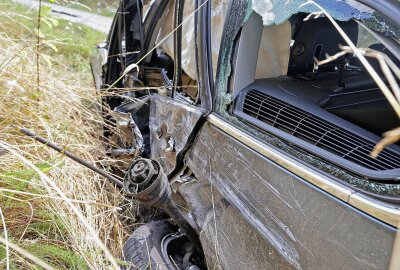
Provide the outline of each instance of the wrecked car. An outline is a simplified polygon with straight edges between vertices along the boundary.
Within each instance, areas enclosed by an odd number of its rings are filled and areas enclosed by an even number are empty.
[[[374,158],[371,153],[383,134],[400,126],[397,98],[400,51],[400,1],[344,0],[249,0],[213,1],[155,0],[144,6],[141,0],[121,0],[107,42],[98,45],[92,60],[92,68],[96,86],[104,96],[103,103],[111,112],[104,117],[122,131],[118,134],[105,128],[105,137],[118,139],[109,154],[126,161],[123,189],[126,195],[141,203],[137,218],[142,225],[137,227],[124,246],[123,259],[131,264],[127,269],[387,269],[396,256],[393,248],[400,219],[400,143],[389,144]]]

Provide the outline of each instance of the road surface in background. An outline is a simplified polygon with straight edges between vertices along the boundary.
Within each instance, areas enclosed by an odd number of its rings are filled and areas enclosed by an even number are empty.
[[[46,5],[51,7],[52,13],[55,17],[90,27],[96,30],[104,33],[108,33],[110,29],[113,19],[109,17],[99,15],[84,11],[62,6],[63,5],[54,4],[46,2],[42,2],[42,5]],[[32,8],[38,9],[39,5],[39,1],[35,0],[12,0],[16,3],[22,4]]]

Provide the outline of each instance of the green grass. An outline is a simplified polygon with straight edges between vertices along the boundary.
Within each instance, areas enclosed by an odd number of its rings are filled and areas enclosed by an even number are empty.
[[[90,269],[85,261],[81,255],[76,253],[70,249],[61,247],[54,244],[50,244],[43,243],[35,245],[30,245],[20,246],[34,255],[43,259],[52,266],[56,269],[70,269],[83,270]],[[5,247],[0,245],[0,258],[5,258]],[[11,260],[10,269],[20,269],[18,265]],[[40,267],[35,269],[41,269]]]
[[[31,203],[34,210],[32,218],[28,227],[23,226],[29,214],[26,207],[26,203],[21,201],[4,197],[0,199],[0,203],[8,221],[7,228],[13,237],[20,237],[24,232],[24,239],[36,239],[30,243],[25,241],[20,246],[29,252],[46,261],[57,269],[88,269],[87,264],[80,254],[78,254],[72,249],[65,248],[59,246],[63,241],[62,237],[67,234],[67,228],[62,219],[54,213],[43,208],[41,200],[36,200]],[[7,188],[15,190],[22,190],[21,186],[15,187],[23,183],[23,191],[39,194],[42,191],[35,187],[28,185],[38,174],[30,170],[20,170],[15,172],[5,174],[0,178],[1,186]],[[44,172],[48,172],[51,167],[47,164],[38,164],[38,167]],[[0,245],[0,260],[5,260],[5,249],[3,245]],[[10,192],[4,192],[3,194],[13,198],[17,197],[21,198],[21,196]],[[13,261],[10,269],[20,269]],[[18,242],[14,238],[11,242]],[[27,181],[22,183],[20,180]],[[48,240],[51,239],[50,244]]]
[[[106,39],[106,35],[102,33],[83,26],[73,24],[64,20],[60,20],[58,26],[51,28],[46,25],[43,30],[43,31],[49,40],[54,40],[56,44],[57,52],[51,52],[51,54],[57,53],[64,56],[66,60],[71,66],[79,71],[89,71],[89,61],[91,53],[94,49],[95,45]],[[58,39],[57,37],[63,37]]]
[[[77,119],[79,124],[75,125],[84,138],[75,138],[74,129],[70,130],[70,140],[78,142],[78,144],[93,147],[94,141],[86,142],[89,133],[83,131],[89,130],[92,123],[86,127],[81,127],[84,121],[79,119],[85,115],[97,120],[96,115],[85,111],[81,117],[77,112],[84,100],[96,100],[90,73],[89,59],[94,46],[106,38],[105,34],[80,25],[76,25],[64,20],[54,19],[45,7],[41,10],[43,15],[40,32],[41,95],[38,100],[30,97],[32,92],[37,90],[35,86],[36,71],[37,11],[16,4],[9,0],[1,0],[0,5],[0,48],[3,53],[0,62],[3,66],[0,78],[0,97],[3,115],[0,113],[0,138],[27,151],[35,157],[29,156],[41,172],[51,175],[60,183],[66,179],[71,180],[69,175],[77,173],[75,187],[95,178],[77,165],[76,169],[66,168],[64,163],[59,160],[59,156],[49,155],[38,147],[32,146],[32,141],[26,141],[27,145],[13,141],[21,139],[21,135],[13,130],[10,123],[32,127],[38,131],[42,125],[52,130],[54,135],[59,126]],[[0,187],[14,192],[0,191],[0,206],[5,219],[9,240],[58,269],[88,269],[86,258],[93,264],[101,252],[96,249],[91,254],[91,245],[85,243],[82,247],[78,238],[71,239],[72,232],[79,232],[75,227],[68,210],[61,208],[62,204],[33,194],[47,194],[46,189],[36,172],[7,154],[0,157]],[[11,269],[41,269],[11,251]],[[0,244],[0,269],[4,269],[6,255],[4,245]],[[10,88],[6,82],[17,82],[21,90]],[[7,66],[3,65],[9,59],[16,59]],[[87,212],[88,218],[93,213],[98,213],[93,210]],[[68,192],[71,187],[68,181],[65,185]],[[90,194],[87,189],[75,189]],[[30,195],[18,194],[18,192],[32,193]],[[87,199],[78,193],[78,198]],[[81,95],[81,100],[75,97]],[[91,122],[85,118],[85,123]],[[52,167],[57,166],[58,171]],[[73,198],[75,193],[69,195]],[[0,233],[4,234],[2,227]]]
[[[23,233],[25,239],[35,239],[35,242],[40,241],[43,239],[44,243],[29,243],[24,241],[21,247],[46,261],[58,269],[88,269],[86,262],[75,251],[59,247],[59,243],[62,243],[62,237],[67,234],[67,228],[61,217],[44,208],[40,199],[31,202],[34,211],[28,227],[25,226],[27,218],[31,214],[24,201],[13,198],[25,198],[20,195],[13,192],[0,192],[0,204],[7,218],[7,225],[9,232],[14,237],[20,237]],[[35,186],[29,183],[37,181],[38,174],[34,170],[25,169],[2,173],[0,168],[0,179],[1,187],[17,191],[22,191],[36,194],[40,194],[42,190]],[[39,163],[35,165],[44,173],[50,172],[54,167],[48,163]],[[0,244],[0,260],[4,260],[6,255],[4,246]],[[18,265],[12,262],[11,269],[19,269]],[[51,244],[47,243],[48,239],[52,239],[55,244]],[[12,241],[17,242],[14,238]]]
[[[105,16],[112,17],[114,16],[118,6],[119,1],[115,0],[83,0],[74,0],[65,5],[71,8],[73,8],[77,9],[94,13]],[[98,3],[100,3],[100,7],[98,7]]]
[[[89,61],[91,53],[96,45],[106,39],[106,34],[94,30],[88,27],[79,25],[63,20],[52,17],[47,8],[43,6],[42,11],[43,15],[41,26],[41,45],[40,49],[44,58],[63,57],[58,61],[61,66],[66,63],[76,71],[80,71],[88,73],[90,69]],[[36,44],[35,34],[34,30],[37,25],[37,11],[28,9],[24,6],[18,5],[8,0],[6,0],[4,4],[0,4],[0,14],[11,13],[15,14],[14,21],[10,19],[1,18],[0,31],[6,31],[15,38],[26,37]],[[16,23],[25,26],[15,28]],[[11,31],[9,29],[16,29]]]
[[[29,182],[33,177],[37,175],[37,174],[34,170],[24,169],[23,170],[19,170],[12,172],[8,172],[4,174],[5,175],[0,174],[0,179],[4,179],[6,181],[11,185],[12,185],[14,190],[22,190],[26,188],[29,184]],[[39,164],[34,164],[44,173],[46,173],[52,170],[52,166],[48,163],[37,163]],[[19,181],[17,180],[23,180],[27,182],[25,182]]]
[[[44,244],[37,245],[33,247],[28,245],[25,249],[38,257],[47,259],[52,265],[59,269],[73,269],[82,270],[89,269],[85,261],[82,256],[69,249],[64,248],[56,245]]]

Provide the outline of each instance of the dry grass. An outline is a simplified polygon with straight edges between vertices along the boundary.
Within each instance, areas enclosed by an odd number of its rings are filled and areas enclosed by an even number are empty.
[[[103,141],[101,137],[102,118],[99,112],[99,98],[90,82],[87,68],[83,74],[70,67],[75,64],[66,62],[67,57],[54,52],[47,44],[53,40],[43,38],[41,46],[40,69],[40,86],[36,85],[36,53],[34,26],[31,19],[34,15],[2,7],[0,19],[0,144],[4,146],[0,149],[0,207],[4,217],[1,229],[4,238],[10,245],[0,245],[0,268],[5,269],[9,263],[11,269],[41,269],[36,262],[9,246],[16,246],[57,269],[111,269],[113,259],[102,247],[102,242],[116,258],[121,250],[125,234],[117,206],[123,204],[121,192],[94,173],[74,162],[19,133],[19,128],[24,127],[52,140],[81,157],[98,165],[105,164],[105,157]],[[28,22],[24,24],[20,20]]]

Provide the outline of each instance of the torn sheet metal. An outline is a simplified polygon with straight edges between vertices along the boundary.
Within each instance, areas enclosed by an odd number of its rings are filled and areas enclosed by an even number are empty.
[[[350,206],[336,199],[296,176],[291,174],[256,152],[251,150],[211,124],[205,124],[188,154],[185,163],[197,180],[182,184],[178,189],[181,194],[201,231],[200,236],[207,259],[209,269],[259,269],[261,264],[265,269],[378,269],[387,268],[390,261],[391,251],[396,230],[362,214]]]
[[[115,108],[111,115],[115,119],[116,126],[121,133],[119,136],[119,141],[116,145],[120,145],[126,148],[112,149],[112,156],[133,156],[135,157],[141,155],[145,152],[147,143],[145,138],[143,137],[141,129],[143,130],[145,126],[148,122],[148,110],[149,96],[133,101],[125,103]]]
[[[120,148],[112,150],[112,156],[116,157],[125,156],[138,156],[142,153],[144,148],[144,144],[143,137],[138,127],[135,122],[134,122],[130,113],[116,111],[112,113],[112,115],[116,122],[116,126],[121,133],[121,136],[123,140],[130,143],[131,148]]]
[[[191,135],[203,113],[198,107],[188,105],[160,95],[151,95],[150,118],[150,123],[151,153],[151,158],[158,161],[163,167],[164,171],[168,174],[172,172],[177,164],[177,158],[184,149]]]

